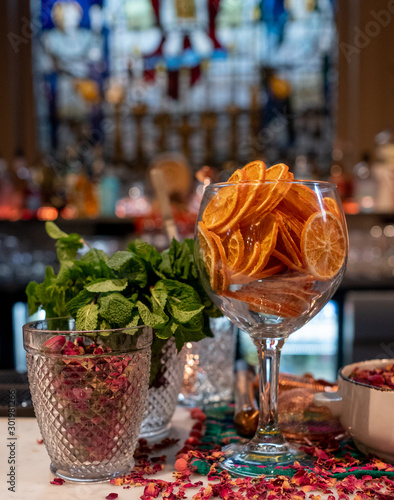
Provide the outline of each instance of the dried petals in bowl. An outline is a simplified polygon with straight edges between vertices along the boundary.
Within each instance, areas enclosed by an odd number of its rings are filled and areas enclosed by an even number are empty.
[[[350,379],[363,384],[383,389],[394,390],[394,364],[389,364],[381,368],[367,369],[365,368],[363,369],[357,366],[348,377]]]

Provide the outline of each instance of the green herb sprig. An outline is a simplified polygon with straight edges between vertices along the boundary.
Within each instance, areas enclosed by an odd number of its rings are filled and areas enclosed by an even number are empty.
[[[136,239],[123,251],[119,251],[110,256],[101,250],[91,248],[81,257],[77,252],[87,243],[77,234],[66,234],[54,222],[46,222],[47,235],[56,240],[56,248],[60,267],[57,275],[51,265],[46,268],[45,277],[42,283],[30,282],[26,289],[28,301],[29,314],[34,314],[39,308],[45,309],[47,317],[72,316],[76,321],[76,330],[107,330],[117,328],[131,328],[141,325],[146,325],[154,328],[155,336],[152,349],[151,384],[160,372],[160,350],[169,338],[174,337],[178,351],[186,342],[197,341],[212,335],[209,325],[209,317],[216,317],[222,315],[206,294],[199,280],[193,256],[194,241],[189,239],[180,242],[173,240],[169,248],[159,253],[152,245]],[[128,330],[131,334],[136,331]]]

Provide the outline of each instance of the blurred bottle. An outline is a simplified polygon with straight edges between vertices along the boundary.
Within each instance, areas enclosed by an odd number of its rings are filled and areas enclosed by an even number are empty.
[[[101,215],[106,216],[115,216],[116,204],[120,197],[120,180],[116,175],[113,168],[109,167],[104,173],[101,179],[99,186],[100,210]]]
[[[302,155],[298,155],[295,160],[294,171],[294,178],[298,180],[307,180],[312,179],[312,172],[310,167],[311,167],[306,156]]]
[[[6,161],[3,157],[0,156],[0,219],[14,219],[17,215],[15,211],[17,207],[15,205],[15,195],[16,193],[14,187],[13,179]]]
[[[11,174],[14,187],[14,206],[15,210],[19,213],[19,217],[23,216],[23,211],[27,209],[28,185],[28,180],[30,173],[27,167],[27,163],[22,149],[16,149],[14,157],[12,163]]]
[[[97,185],[86,175],[84,194],[84,210],[87,217],[92,218],[97,217],[99,210],[98,194]]]
[[[330,176],[329,181],[336,184],[338,193],[342,201],[349,199],[352,195],[352,178],[346,173],[343,163],[337,160],[331,167],[330,172]]]
[[[375,139],[376,145],[376,152],[375,150],[376,161],[373,165],[372,169],[373,175],[377,183],[377,192],[375,204],[375,210],[378,212],[394,212],[394,139],[393,134],[389,131],[383,131],[377,135]]]
[[[354,167],[353,172],[354,176],[353,187],[353,195],[355,200],[358,205],[360,212],[373,212],[377,193],[377,184],[371,170],[370,154],[366,152],[362,155],[362,159]]]
[[[57,194],[56,181],[54,169],[51,166],[47,158],[41,158],[41,159],[38,165],[38,180],[40,187],[41,193],[41,197],[42,205],[46,206],[50,206],[52,205],[58,208],[61,204],[56,196]]]

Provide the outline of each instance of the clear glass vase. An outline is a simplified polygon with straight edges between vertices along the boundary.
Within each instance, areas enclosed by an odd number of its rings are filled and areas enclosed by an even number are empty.
[[[49,319],[26,324],[23,328],[25,348],[27,352],[27,364],[30,387],[35,411],[42,436],[51,460],[51,471],[58,476],[71,481],[94,482],[104,481],[129,472],[134,466],[133,456],[144,412],[147,396],[150,366],[152,330],[147,327],[99,331],[75,331],[75,322],[70,319]]]
[[[210,326],[214,335],[213,339],[208,337],[198,342],[187,343],[185,347],[186,353],[186,361],[184,369],[184,380],[179,398],[180,405],[189,406],[215,406],[228,403],[233,399],[234,379],[234,367],[236,336],[236,327],[225,317],[210,318]]]
[[[183,373],[186,355],[183,348],[178,354],[174,339],[170,338],[164,345],[161,351],[160,361],[162,369],[160,371],[159,384],[150,387],[148,393],[148,400],[141,428],[140,438],[151,439],[162,439],[168,435],[171,425],[171,420],[176,408],[177,403],[183,380]]]

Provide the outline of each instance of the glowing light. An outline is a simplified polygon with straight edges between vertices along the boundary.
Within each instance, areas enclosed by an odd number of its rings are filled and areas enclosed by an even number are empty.
[[[366,209],[372,209],[374,206],[374,198],[371,196],[366,196],[362,198],[361,202],[361,206]]]
[[[62,218],[67,220],[72,219],[76,219],[78,216],[78,212],[75,206],[71,205],[66,205],[68,206],[64,207],[60,213],[60,214]]]
[[[386,225],[383,231],[385,236],[388,237],[394,237],[394,226],[392,225]]]
[[[43,206],[45,207],[40,207],[37,212],[37,217],[39,220],[46,221],[52,221],[57,219],[58,215],[58,210],[54,207],[47,207]]]
[[[117,204],[116,208],[115,213],[118,218],[125,218],[126,216],[126,209],[124,205],[122,204]]]
[[[129,194],[130,198],[135,199],[139,198],[141,195],[141,190],[137,187],[131,187],[129,191]]]
[[[372,237],[377,238],[381,237],[383,232],[381,227],[376,225],[371,228],[370,233]]]

